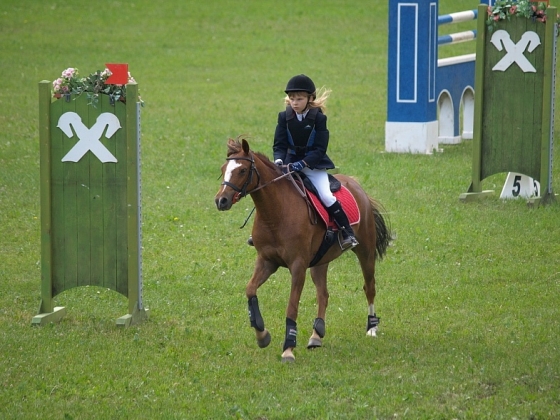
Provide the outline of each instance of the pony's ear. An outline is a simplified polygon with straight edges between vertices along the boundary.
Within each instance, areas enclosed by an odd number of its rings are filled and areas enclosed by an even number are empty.
[[[242,148],[245,154],[249,154],[249,146],[248,142],[244,139],[242,139]]]

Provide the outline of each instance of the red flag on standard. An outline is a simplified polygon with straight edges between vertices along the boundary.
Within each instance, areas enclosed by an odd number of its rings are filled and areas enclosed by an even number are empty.
[[[127,84],[128,80],[128,64],[106,64],[106,66],[112,74],[111,74],[104,84],[110,84],[123,85]]]

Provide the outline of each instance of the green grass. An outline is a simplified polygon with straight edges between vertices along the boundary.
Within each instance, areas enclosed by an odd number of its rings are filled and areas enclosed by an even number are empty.
[[[387,2],[288,2],[253,1],[83,2],[60,3],[6,0],[0,7],[0,69],[3,76],[0,98],[0,419],[228,418],[259,419],[393,418],[459,419],[544,419],[560,417],[560,345],[559,332],[560,258],[558,205],[531,209],[523,202],[497,199],[506,175],[496,175],[484,181],[484,189],[496,189],[496,197],[467,205],[457,200],[470,184],[472,147],[469,141],[432,156],[384,154],[384,127],[386,115]],[[245,245],[250,229],[239,229],[253,206],[247,198],[226,213],[216,211],[213,200],[228,139],[246,132],[254,149],[269,154],[277,113],[282,107],[283,86],[290,77],[303,71],[333,90],[328,110],[331,139],[329,154],[344,173],[356,176],[368,192],[384,204],[397,238],[384,261],[378,264],[376,308],[381,321],[378,339],[365,337],[367,311],[359,266],[353,254],[345,255],[330,267],[330,301],[324,347],[311,352],[304,349],[316,312],[314,288],[309,280],[302,295],[298,323],[300,339],[295,364],[280,364],[289,273],[281,269],[259,291],[260,308],[273,339],[269,348],[259,349],[248,323],[244,288],[252,272],[255,250]],[[68,290],[55,299],[69,311],[60,323],[40,328],[30,327],[40,303],[40,239],[38,113],[38,81],[55,79],[65,67],[77,67],[86,75],[110,62],[127,62],[147,105],[142,110],[144,300],[151,318],[139,326],[118,330],[114,321],[128,311],[125,297],[95,286]],[[476,1],[441,1],[441,13],[476,8]],[[560,176],[555,168],[552,184],[559,188]],[[463,43],[457,51],[474,52]]]

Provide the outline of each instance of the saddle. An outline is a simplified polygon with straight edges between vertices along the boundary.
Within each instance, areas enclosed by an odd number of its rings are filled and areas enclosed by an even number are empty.
[[[360,222],[360,213],[355,199],[349,190],[341,185],[340,181],[330,174],[329,175],[330,189],[334,196],[341,204],[349,219],[350,225],[354,225]],[[306,191],[306,195],[316,211],[325,224],[326,228],[330,228],[334,231],[338,231],[338,227],[331,218],[322,202],[318,197],[317,190],[307,177],[303,174],[299,173]]]
[[[317,213],[324,223],[326,228],[324,239],[309,266],[312,267],[317,264],[335,242],[337,242],[338,234],[336,233],[339,229],[328,213],[325,207],[318,197],[318,194],[314,186],[304,174],[299,173],[308,199]],[[356,200],[348,189],[341,185],[340,181],[330,174],[329,175],[330,187],[331,191],[335,197],[341,204],[348,217],[350,225],[358,224],[360,220],[360,212]]]

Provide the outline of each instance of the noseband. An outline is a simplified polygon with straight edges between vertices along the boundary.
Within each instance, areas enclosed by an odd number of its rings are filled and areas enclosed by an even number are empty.
[[[256,173],[257,177],[257,187],[260,183],[260,176],[256,168],[254,159],[252,155],[249,157],[234,157],[226,158],[227,161],[234,160],[245,160],[251,162],[251,165],[247,179],[241,188],[240,188],[230,182],[224,181],[220,184],[225,185],[231,187],[236,193],[232,199],[233,203],[237,202],[242,198],[251,193],[251,191],[247,192],[247,188],[251,183],[253,179],[253,173]]]

